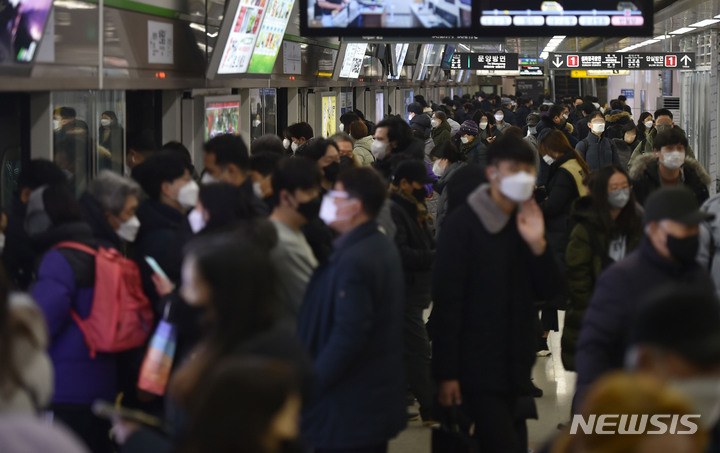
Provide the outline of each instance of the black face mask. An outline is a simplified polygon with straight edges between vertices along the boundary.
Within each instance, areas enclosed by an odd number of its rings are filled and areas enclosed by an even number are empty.
[[[327,180],[333,183],[336,182],[340,169],[340,165],[338,162],[334,162],[329,165],[323,168],[324,175]]]
[[[297,212],[302,215],[305,219],[309,221],[313,220],[319,216],[320,208],[321,208],[322,198],[319,196],[309,201],[304,203],[299,203],[297,208]]]
[[[416,189],[413,191],[413,195],[420,203],[424,203],[428,195],[428,190],[424,187],[420,189]]]
[[[680,239],[668,234],[667,241],[667,247],[672,257],[678,262],[682,264],[689,264],[695,261],[699,246],[699,236],[695,235]]]

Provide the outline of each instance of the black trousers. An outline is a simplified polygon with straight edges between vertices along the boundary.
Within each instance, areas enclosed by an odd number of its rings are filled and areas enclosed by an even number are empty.
[[[405,349],[404,353],[407,385],[410,390],[417,399],[420,405],[421,414],[424,420],[429,419],[434,400],[435,388],[431,376],[431,348],[428,333],[423,318],[423,306],[406,306],[404,316],[404,343]]]
[[[383,444],[366,447],[360,447],[332,449],[316,449],[314,453],[387,453],[388,446],[387,442]]]
[[[479,451],[497,453],[527,453],[528,445],[528,438],[526,420],[517,416],[517,398],[490,395],[463,391],[463,405],[475,423],[474,437],[479,441]]]
[[[89,405],[69,404],[54,404],[50,407],[53,414],[54,421],[62,423],[77,435],[87,446],[90,452],[95,453],[110,453],[114,452],[112,443],[109,436],[111,425],[109,421],[99,418],[93,414]]]

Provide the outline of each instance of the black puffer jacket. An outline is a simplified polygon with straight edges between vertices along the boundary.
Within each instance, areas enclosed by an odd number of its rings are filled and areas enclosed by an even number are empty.
[[[624,111],[620,112],[617,112],[606,115],[606,128],[605,137],[609,139],[623,138],[623,127],[633,122],[629,113]]]
[[[639,203],[643,205],[651,193],[660,188],[662,185],[659,173],[659,162],[657,158],[654,154],[643,154],[638,157],[633,164],[629,175],[632,182],[634,193]],[[680,177],[682,184],[692,190],[695,195],[699,205],[709,198],[709,194],[708,187],[711,182],[710,176],[704,168],[694,159],[686,157],[685,162],[681,168],[681,173]]]
[[[431,128],[431,119],[429,115],[425,113],[420,114],[416,114],[409,122],[410,126],[412,130],[416,130],[422,132],[426,138],[430,136]]]

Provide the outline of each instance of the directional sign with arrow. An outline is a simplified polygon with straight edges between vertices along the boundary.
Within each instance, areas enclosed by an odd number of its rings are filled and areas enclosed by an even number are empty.
[[[615,53],[589,53],[565,54],[553,53],[549,55],[548,61],[552,64],[551,69],[603,70],[617,70],[621,69],[632,70],[645,70],[649,69],[666,70],[678,69],[683,70],[696,68],[695,53],[678,52],[658,53],[644,53],[619,52]]]

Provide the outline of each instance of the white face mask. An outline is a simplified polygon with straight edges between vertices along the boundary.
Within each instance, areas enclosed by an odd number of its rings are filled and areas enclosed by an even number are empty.
[[[567,120],[569,117],[569,115],[567,114],[563,114],[562,116],[564,120]]]
[[[554,163],[555,159],[549,155],[545,155],[544,157],[543,155],[543,159],[547,165],[551,165]]]
[[[253,182],[253,192],[256,197],[262,200],[264,197],[263,191],[261,187],[261,183],[257,182]]]
[[[408,118],[410,119],[408,120],[412,120],[415,116],[415,113],[409,113]]]
[[[53,128],[55,131],[59,131],[61,128],[61,124],[60,120],[54,119],[53,120]]]
[[[257,119],[253,121],[253,127],[257,127],[261,124],[261,120]]]
[[[529,173],[523,171],[504,177],[500,182],[500,192],[515,203],[521,203],[529,200],[532,196],[535,187],[536,177]]]
[[[694,404],[696,412],[702,416],[698,420],[699,424],[706,429],[710,429],[714,428],[720,416],[720,380],[716,377],[700,377],[678,380],[670,380],[671,387],[685,394],[691,401]]]
[[[436,128],[440,125],[440,121],[436,120],[437,119],[432,119],[431,122],[431,126],[432,128]]]
[[[123,167],[123,175],[126,177],[131,177],[132,171],[132,169],[126,164],[124,164]]]
[[[441,166],[441,160],[437,160],[433,165],[433,166],[432,170],[435,175],[439,177],[442,177],[444,173],[446,168]]]
[[[291,144],[291,141],[288,139],[284,139],[283,142],[283,147],[286,149],[290,148]]]
[[[487,121],[483,121],[479,123],[479,128],[482,130],[486,130],[487,126],[488,126],[488,122]]]
[[[295,142],[294,142],[292,143],[291,144],[291,149],[294,154],[297,150],[299,146],[299,144]]]
[[[201,179],[201,184],[206,185],[211,184],[218,183],[221,181],[220,180],[214,177],[209,173],[204,173]]]
[[[592,128],[593,132],[598,133],[603,133],[605,129],[605,123],[592,123]]]
[[[668,152],[662,152],[663,159],[662,164],[670,170],[675,170],[680,168],[683,164],[685,160],[685,153],[681,151],[672,151]]]
[[[383,142],[376,140],[371,144],[371,152],[376,160],[381,160],[386,157],[388,144]]]
[[[188,215],[188,221],[190,226],[193,233],[196,234],[201,231],[206,227],[206,223],[201,212],[194,208]]]
[[[644,123],[645,127],[649,129],[653,127],[653,121],[647,121]]]
[[[504,118],[504,115],[499,114],[494,116],[496,121],[498,122],[502,122]]]
[[[323,197],[320,209],[319,216],[324,223],[329,226],[333,223],[344,219],[338,218],[338,207],[335,202],[336,199],[347,199],[349,195],[345,192],[331,191]]]
[[[133,242],[135,240],[141,224],[137,216],[133,216],[133,217],[124,222],[121,223],[115,233],[122,239],[127,242]]]
[[[186,210],[194,207],[197,203],[198,198],[199,194],[199,185],[194,181],[192,180],[179,189],[177,200],[181,205]]]
[[[107,127],[111,125],[111,120],[107,119],[101,119],[100,123],[102,127]]]
[[[339,131],[343,132],[344,130],[344,124],[342,123],[340,123],[338,127]]]
[[[470,141],[468,137],[464,136],[462,137],[461,138],[461,142],[464,144],[470,143],[468,142]]]

